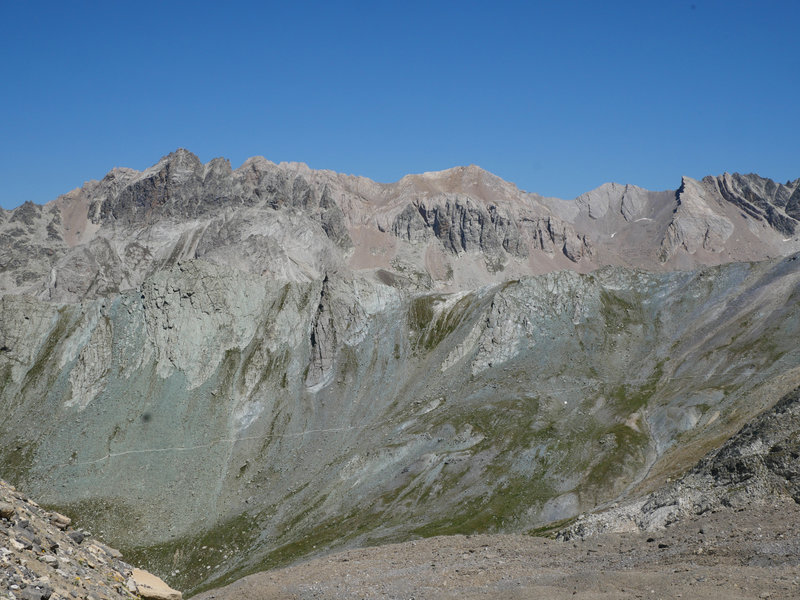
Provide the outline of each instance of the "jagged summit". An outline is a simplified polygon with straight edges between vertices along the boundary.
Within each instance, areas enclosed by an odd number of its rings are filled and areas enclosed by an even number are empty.
[[[720,176],[703,178],[703,182],[716,191],[727,201],[742,210],[747,216],[759,221],[764,221],[776,230],[787,236],[793,236],[796,232],[800,218],[800,180],[781,184],[754,174],[743,175],[736,173],[732,174],[726,173]]]

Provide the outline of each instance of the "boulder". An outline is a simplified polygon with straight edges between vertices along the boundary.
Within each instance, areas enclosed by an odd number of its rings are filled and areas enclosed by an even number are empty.
[[[131,577],[135,583],[138,593],[143,599],[160,600],[182,600],[182,593],[171,588],[160,578],[146,571],[139,569],[133,569]]]
[[[12,504],[5,502],[0,502],[0,518],[6,519],[10,519],[14,516],[15,510]]]
[[[55,524],[59,529],[64,530],[71,524],[71,519],[64,515],[56,512],[52,512],[50,517],[53,524]]]

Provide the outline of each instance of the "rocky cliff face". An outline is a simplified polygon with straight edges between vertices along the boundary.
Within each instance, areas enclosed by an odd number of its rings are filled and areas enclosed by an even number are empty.
[[[731,262],[786,253],[798,243],[774,228],[752,193],[789,219],[796,184],[774,188],[749,175],[750,203],[765,215],[759,220],[725,198],[717,186],[687,179],[676,194],[608,184],[571,202],[530,195],[475,167],[409,176],[392,185],[253,158],[235,171],[222,159],[205,164],[181,150],[141,173],[120,168],[44,207],[25,205],[0,217],[3,295],[0,299],[0,473],[30,493],[76,517],[186,591],[333,547],[452,532],[527,530],[612,502],[652,475],[697,459],[710,440],[723,439],[800,380],[798,348],[800,265],[796,255],[759,262]],[[675,266],[722,265],[676,272]],[[619,265],[650,266],[650,273]]]

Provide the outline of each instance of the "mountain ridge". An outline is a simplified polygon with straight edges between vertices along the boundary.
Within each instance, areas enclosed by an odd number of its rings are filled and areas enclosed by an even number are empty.
[[[234,171],[227,159],[214,159],[205,164],[187,150],[179,149],[143,171],[119,168],[42,206],[29,203],[0,215],[0,247],[3,251],[0,292],[27,293],[57,301],[96,297],[105,289],[133,289],[154,269],[179,257],[208,259],[255,272],[269,271],[288,280],[300,280],[331,269],[365,271],[412,288],[453,292],[505,279],[568,268],[584,273],[608,264],[662,271],[745,260],[759,260],[800,250],[800,237],[793,234],[800,214],[800,180],[784,185],[753,175],[724,175],[696,180],[684,177],[677,191],[652,192],[633,185],[604,184],[570,201],[530,194],[475,165],[406,176],[392,184],[380,184],[365,178],[311,169],[302,163],[276,163],[254,156]],[[90,289],[69,279],[69,272],[91,267],[100,285]],[[245,262],[219,252],[220,245],[247,247]],[[277,230],[292,231],[288,238]]]

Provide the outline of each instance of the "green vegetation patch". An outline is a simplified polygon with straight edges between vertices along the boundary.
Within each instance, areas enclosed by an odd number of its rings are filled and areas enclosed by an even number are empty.
[[[633,413],[648,405],[657,392],[659,383],[663,376],[665,360],[661,360],[656,364],[651,374],[643,384],[638,386],[626,384],[616,386],[609,394],[619,416],[624,417]]]
[[[60,373],[56,368],[48,371],[47,367],[55,363],[55,349],[72,333],[70,326],[70,318],[65,308],[60,308],[55,326],[51,331],[32,365],[26,374],[21,389],[26,389],[40,383],[43,377],[48,376],[43,385],[49,388]]]
[[[77,523],[92,524],[92,531],[102,540],[106,530],[131,531],[138,529],[144,516],[141,507],[121,497],[96,497],[63,504],[53,505],[48,507],[69,516]]]
[[[545,483],[542,477],[515,476],[506,478],[500,485],[484,496],[474,497],[464,501],[451,509],[448,516],[432,521],[414,529],[412,533],[425,537],[445,535],[483,533],[499,531],[508,527],[519,521],[530,507],[538,505],[555,495],[551,487]]]
[[[471,296],[467,295],[460,299],[449,309],[444,309],[437,313],[435,305],[445,300],[445,296],[437,295],[429,295],[416,298],[411,301],[408,311],[408,321],[412,344],[417,351],[430,351],[437,347],[442,341],[455,331],[465,318],[472,303]]]
[[[630,325],[643,322],[644,318],[641,307],[641,303],[636,301],[638,299],[627,299],[606,289],[601,289],[600,294],[601,303],[600,306],[601,315],[606,324],[606,326],[612,330],[621,330]]]
[[[639,432],[624,424],[618,424],[611,427],[601,441],[602,450],[600,456],[600,460],[594,464],[586,478],[586,485],[591,489],[615,489],[617,481],[645,463],[645,452],[649,439],[646,434]]]

